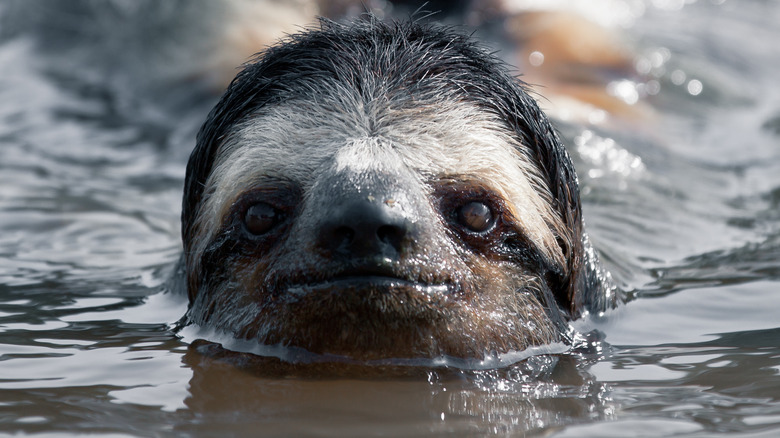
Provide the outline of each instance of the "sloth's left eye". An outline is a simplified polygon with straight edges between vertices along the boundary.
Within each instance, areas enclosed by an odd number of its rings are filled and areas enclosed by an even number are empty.
[[[484,203],[477,201],[472,201],[460,207],[457,214],[458,222],[472,232],[483,232],[489,230],[495,222],[493,213],[490,207]]]
[[[282,218],[282,213],[271,205],[263,202],[259,202],[250,206],[246,211],[244,218],[244,224],[247,231],[254,235],[262,235],[270,231]]]

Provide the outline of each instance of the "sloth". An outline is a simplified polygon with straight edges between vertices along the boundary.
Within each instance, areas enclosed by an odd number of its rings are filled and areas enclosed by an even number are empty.
[[[190,303],[183,321],[257,344],[299,348],[312,354],[366,361],[393,358],[481,358],[571,340],[569,322],[587,313],[605,311],[619,300],[583,229],[578,182],[570,159],[553,127],[524,86],[503,63],[470,38],[449,27],[418,22],[385,23],[371,17],[349,23],[321,20],[319,26],[291,36],[245,65],[207,117],[187,166],[182,217],[183,252],[181,269]]]

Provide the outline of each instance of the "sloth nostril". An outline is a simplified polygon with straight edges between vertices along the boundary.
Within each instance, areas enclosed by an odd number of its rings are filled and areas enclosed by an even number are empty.
[[[341,247],[352,244],[354,240],[355,236],[355,231],[351,228],[347,226],[337,226],[333,231],[332,238],[334,243],[336,247]]]
[[[383,242],[391,246],[398,251],[406,234],[406,229],[397,225],[383,225],[377,228],[376,235],[380,242]]]

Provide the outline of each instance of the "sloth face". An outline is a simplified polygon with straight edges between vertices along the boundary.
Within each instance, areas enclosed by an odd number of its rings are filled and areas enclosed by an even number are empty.
[[[188,167],[183,216],[185,267],[190,304],[187,321],[261,343],[299,347],[314,353],[342,355],[360,360],[441,356],[481,357],[561,340],[566,318],[576,317],[586,297],[588,254],[581,230],[577,189],[570,163],[549,124],[517,82],[505,74],[499,64],[462,37],[443,29],[416,24],[392,26],[368,22],[344,26],[329,23],[271,50],[239,75],[203,126]]]

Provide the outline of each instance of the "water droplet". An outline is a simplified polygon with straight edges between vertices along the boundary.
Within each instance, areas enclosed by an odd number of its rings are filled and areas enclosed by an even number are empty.
[[[698,80],[694,79],[690,81],[689,81],[687,86],[687,90],[692,96],[696,96],[700,94],[702,92],[703,88],[703,84]]]
[[[639,99],[639,94],[635,83],[628,80],[623,80],[621,81],[614,81],[607,85],[607,91],[609,94],[622,100],[626,103],[632,105],[636,103]]]
[[[685,82],[686,78],[686,75],[684,71],[680,70],[675,70],[671,73],[670,78],[673,84],[677,85],[681,85]]]
[[[529,63],[533,66],[537,67],[543,64],[544,60],[544,55],[543,53],[538,51],[533,51],[529,56]]]
[[[647,58],[643,57],[636,60],[635,65],[637,72],[644,75],[649,74],[653,67],[652,62]]]
[[[646,83],[645,90],[648,95],[655,95],[659,93],[661,88],[660,85],[659,81],[655,80],[651,80]]]

